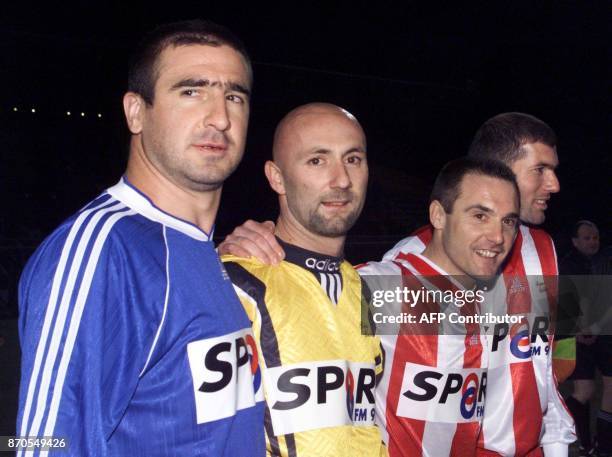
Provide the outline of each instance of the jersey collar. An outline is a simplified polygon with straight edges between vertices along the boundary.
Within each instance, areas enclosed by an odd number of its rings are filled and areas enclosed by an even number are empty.
[[[314,273],[338,273],[344,257],[335,257],[307,250],[302,248],[285,242],[277,237],[277,240],[284,250],[285,252],[285,260],[308,270]]]
[[[117,184],[107,189],[107,193],[127,206],[149,219],[181,232],[190,237],[202,241],[212,241],[214,226],[209,235],[205,232],[195,225],[184,220],[178,218],[158,208],[148,197],[129,182],[124,175]]]

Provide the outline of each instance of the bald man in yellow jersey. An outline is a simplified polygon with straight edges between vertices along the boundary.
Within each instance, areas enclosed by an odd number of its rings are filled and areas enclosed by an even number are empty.
[[[267,455],[298,456],[374,456],[387,455],[374,421],[374,393],[383,365],[380,343],[361,314],[362,282],[352,266],[342,258],[346,234],[358,217],[364,205],[368,176],[365,135],[358,121],[344,109],[329,104],[313,103],[296,108],[284,117],[275,131],[272,161],[265,162],[265,172],[271,187],[278,194],[280,210],[275,233],[286,254],[283,261],[272,267],[253,258],[224,257],[225,267],[253,324],[266,400]]]

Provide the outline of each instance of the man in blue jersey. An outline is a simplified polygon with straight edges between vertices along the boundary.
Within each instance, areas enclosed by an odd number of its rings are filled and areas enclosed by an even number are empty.
[[[44,242],[27,264],[20,282],[20,337],[23,355],[17,433],[21,437],[64,437],[67,448],[59,455],[92,456],[256,456],[264,453],[261,377],[249,322],[212,245],[212,231],[224,180],[235,170],[243,155],[249,112],[249,93],[252,81],[251,63],[240,41],[226,28],[201,20],[164,25],[147,36],[134,56],[129,69],[129,86],[122,102],[131,136],[128,169],[120,181],[60,226]],[[28,450],[17,455],[34,455]]]

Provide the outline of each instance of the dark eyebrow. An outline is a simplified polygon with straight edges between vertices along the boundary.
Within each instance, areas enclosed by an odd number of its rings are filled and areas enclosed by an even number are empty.
[[[367,152],[363,149],[359,147],[356,146],[349,149],[342,154],[342,156],[343,156],[354,153],[360,153],[367,154]],[[332,152],[328,149],[324,147],[319,147],[309,152],[311,153],[309,154],[328,154]]]
[[[471,210],[476,209],[480,210],[486,213],[492,213],[494,212],[492,209],[485,206],[479,204],[475,204],[470,206],[465,209],[465,212],[467,212]]]
[[[360,153],[367,154],[367,152],[365,149],[355,146],[344,152],[343,156],[346,155],[354,153]]]
[[[464,210],[467,212],[473,209],[477,209],[489,214],[494,212],[492,209],[482,205],[477,204],[475,205],[470,206]],[[504,215],[503,218],[513,218],[517,219],[519,218],[519,214],[518,214],[514,212]]]
[[[172,91],[183,88],[188,87],[216,87],[223,86],[232,90],[243,94],[250,97],[250,91],[246,87],[241,84],[234,82],[222,83],[218,81],[211,82],[210,80],[204,78],[198,79],[188,78],[179,81],[173,85],[170,90]]]
[[[542,167],[546,168],[555,169],[558,167],[558,164],[556,165],[552,163],[548,162],[540,162],[536,164],[535,167]]]
[[[241,93],[249,97],[251,94],[250,90],[244,86],[238,83],[232,82],[231,81],[228,85],[229,88],[233,91]]]
[[[505,215],[504,218],[508,218],[519,219],[519,214],[513,212]]]

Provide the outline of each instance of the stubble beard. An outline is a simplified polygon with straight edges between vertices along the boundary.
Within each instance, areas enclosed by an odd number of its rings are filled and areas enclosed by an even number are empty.
[[[315,210],[310,213],[307,224],[310,231],[321,236],[330,237],[338,237],[345,236],[353,226],[357,220],[361,211],[360,207],[355,208],[345,216],[335,216],[331,218],[327,218],[318,210],[320,207],[319,205]]]
[[[170,152],[160,153],[158,148],[156,153],[152,154],[151,161],[174,181],[186,188],[196,192],[203,192],[214,191],[222,188],[225,181],[236,169],[240,162],[240,158],[237,158],[234,162],[230,156],[220,157],[207,157],[203,165],[199,164],[197,168],[186,159],[174,151]]]

